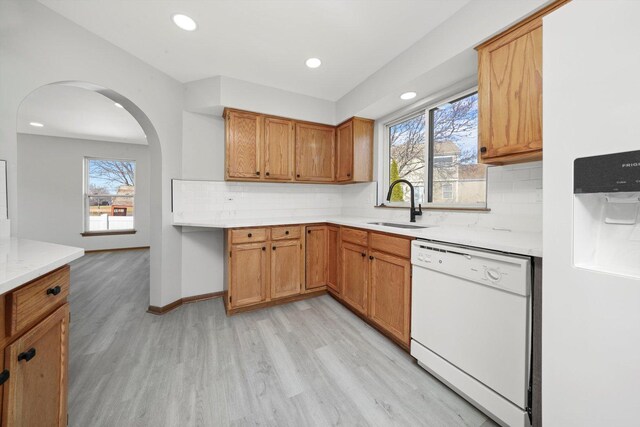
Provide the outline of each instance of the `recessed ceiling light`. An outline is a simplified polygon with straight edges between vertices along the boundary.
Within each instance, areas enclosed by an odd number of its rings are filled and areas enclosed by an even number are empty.
[[[116,102],[114,103],[115,107],[120,108],[125,108],[119,103]]]
[[[174,14],[172,17],[173,22],[180,28],[186,31],[193,31],[197,29],[197,25],[195,21],[190,17],[183,14]]]
[[[403,100],[409,100],[415,98],[417,94],[415,93],[417,92],[405,92],[399,97]]]
[[[321,64],[321,60],[317,58],[308,58],[305,63],[307,67],[312,68],[318,68]]]
[[[30,122],[29,124],[34,127],[40,127],[40,128],[44,126],[42,123],[36,122]]]

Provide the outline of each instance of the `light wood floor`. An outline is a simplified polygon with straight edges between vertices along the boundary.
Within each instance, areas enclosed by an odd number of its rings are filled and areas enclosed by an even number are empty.
[[[280,426],[494,426],[484,415],[419,367],[411,357],[328,296],[227,317],[220,299],[190,304],[162,316],[148,315],[149,255],[147,250],[89,254],[72,264],[69,404],[70,426],[224,426],[257,425]]]

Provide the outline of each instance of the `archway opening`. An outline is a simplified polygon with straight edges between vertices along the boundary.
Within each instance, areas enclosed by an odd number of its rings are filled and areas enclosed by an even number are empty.
[[[17,115],[18,166],[18,235],[22,237],[82,247],[86,250],[103,250],[139,247],[150,247],[151,266],[160,264],[162,233],[161,149],[157,132],[147,115],[130,99],[112,90],[88,82],[64,81],[42,86],[32,91],[20,104]],[[153,291],[154,275],[151,267],[149,284],[145,290],[149,298]]]

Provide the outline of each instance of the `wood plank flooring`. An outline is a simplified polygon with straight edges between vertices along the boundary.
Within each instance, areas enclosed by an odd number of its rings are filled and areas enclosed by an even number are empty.
[[[410,356],[328,296],[226,317],[221,299],[188,304],[162,316],[148,314],[149,250],[91,253],[72,264],[69,405],[69,426],[297,426],[494,426],[486,416],[419,367]]]

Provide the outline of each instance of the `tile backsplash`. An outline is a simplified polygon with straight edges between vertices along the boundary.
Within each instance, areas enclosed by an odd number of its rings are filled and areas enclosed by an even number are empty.
[[[175,222],[196,222],[231,219],[250,219],[258,216],[262,218],[281,218],[291,216],[304,217],[340,215],[343,201],[342,192],[343,186],[338,185],[267,183],[173,180],[173,196],[174,218]]]
[[[174,220],[178,222],[197,222],[230,219],[250,219],[258,216],[262,218],[280,218],[290,216],[304,217],[341,215],[360,216],[407,221],[409,215],[406,209],[379,208],[374,207],[377,201],[377,182],[347,185],[281,184],[230,182],[216,181],[176,181],[174,183]],[[419,222],[434,225],[475,225],[484,227],[537,232],[542,230],[542,161],[515,165],[490,167],[488,171],[488,212],[425,211]]]

